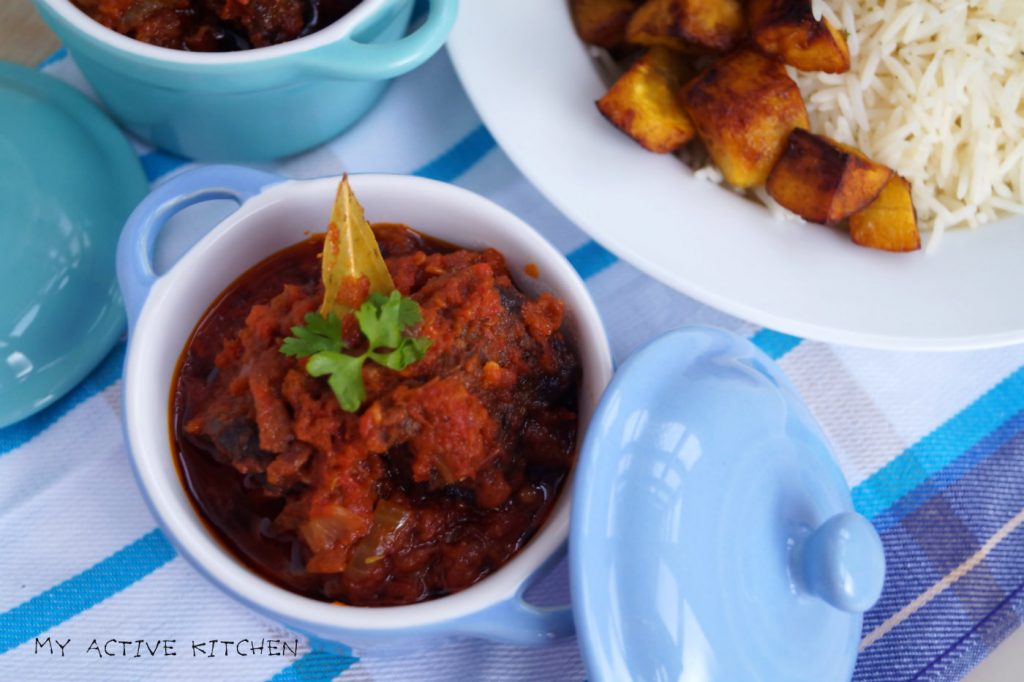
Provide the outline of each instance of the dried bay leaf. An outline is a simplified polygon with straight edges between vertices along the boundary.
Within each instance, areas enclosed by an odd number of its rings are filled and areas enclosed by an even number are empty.
[[[395,287],[371,227],[365,218],[364,211],[352,190],[346,173],[339,185],[325,240],[321,267],[324,286],[324,297],[319,313],[326,318],[332,312],[341,318],[353,309],[346,301],[346,287],[350,293],[357,286],[361,277],[366,277],[369,285],[369,293],[389,294]]]

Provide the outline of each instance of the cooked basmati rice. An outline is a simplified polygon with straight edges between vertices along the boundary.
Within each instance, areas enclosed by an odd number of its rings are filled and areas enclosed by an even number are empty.
[[[804,96],[813,130],[857,147],[876,160],[891,166],[911,182],[920,228],[933,231],[928,247],[934,247],[945,229],[964,226],[975,227],[1008,214],[1024,214],[1024,0],[813,0],[814,12],[847,31],[852,63],[851,71],[840,75],[791,71]]]

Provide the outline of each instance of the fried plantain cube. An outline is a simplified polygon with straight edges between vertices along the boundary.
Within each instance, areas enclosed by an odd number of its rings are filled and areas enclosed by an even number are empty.
[[[826,19],[814,19],[810,0],[749,0],[747,7],[751,36],[760,49],[768,54],[780,57],[783,62],[804,71],[822,71],[830,73],[843,73],[850,69],[850,54],[845,37]]]
[[[746,47],[732,53],[705,69],[679,93],[680,101],[693,122],[712,159],[729,183],[742,189],[762,184],[782,152],[791,131],[795,128],[807,128],[809,124],[806,109],[797,85],[789,78],[782,63]]]
[[[597,107],[606,118],[651,152],[664,153],[674,151],[694,137],[695,131],[692,123],[676,99],[676,93],[691,72],[684,58],[664,47],[653,47],[628,70],[597,103]]]
[[[579,36],[585,43],[611,49],[618,46],[624,42],[626,27],[630,18],[644,0],[570,0],[569,6],[573,22]]]
[[[921,240],[917,224],[916,213],[912,200],[910,182],[901,176],[894,175],[871,204],[850,216],[849,223],[850,233],[854,242],[862,246],[896,252],[907,252],[921,249]]]
[[[626,29],[626,41],[633,44],[649,46],[660,45],[682,52],[707,51],[725,51],[735,45],[744,34],[745,24],[740,0],[647,0],[632,16]]]
[[[835,224],[867,206],[877,197],[893,175],[893,171],[886,166],[873,162],[858,151],[827,138],[796,128],[790,135],[783,152],[767,179],[767,191],[779,204],[809,221],[831,224]]]

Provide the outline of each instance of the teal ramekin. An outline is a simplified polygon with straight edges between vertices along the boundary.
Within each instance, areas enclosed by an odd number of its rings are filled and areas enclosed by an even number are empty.
[[[160,148],[197,160],[257,161],[291,155],[324,143],[357,122],[381,96],[389,80],[419,66],[442,47],[455,20],[458,0],[429,0],[429,13],[424,22],[407,36],[414,0],[365,0],[337,22],[311,35],[274,46],[228,53],[200,53],[158,47],[128,38],[97,23],[67,0],[33,0],[42,16],[60,38],[94,90],[117,121],[140,138]]]

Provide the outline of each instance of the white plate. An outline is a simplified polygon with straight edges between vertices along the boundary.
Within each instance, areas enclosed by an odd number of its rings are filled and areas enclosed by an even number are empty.
[[[706,304],[767,327],[803,337],[851,345],[908,350],[946,350],[990,347],[1024,342],[1024,219],[1014,218],[973,231],[947,233],[935,253],[892,254],[856,247],[844,233],[817,225],[774,220],[766,209],[723,188],[698,180],[677,158],[648,153],[604,120],[593,105],[606,89],[586,50],[574,33],[565,0],[464,0],[448,49],[464,86],[492,134],[522,172],[572,220],[605,247],[647,273]]]

